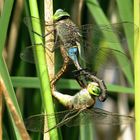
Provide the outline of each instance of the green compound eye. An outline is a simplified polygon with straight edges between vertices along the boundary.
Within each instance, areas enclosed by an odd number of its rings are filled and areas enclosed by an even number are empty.
[[[89,84],[87,88],[88,92],[93,95],[98,96],[100,95],[101,91],[101,90],[98,86],[98,84],[94,82],[93,82]]]
[[[61,9],[60,9],[56,10],[56,11],[53,16],[53,20],[56,21],[63,17],[70,17],[70,15],[68,13]]]

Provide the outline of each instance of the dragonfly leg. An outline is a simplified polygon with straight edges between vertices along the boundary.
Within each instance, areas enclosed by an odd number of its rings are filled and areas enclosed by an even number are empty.
[[[50,32],[44,35],[42,35],[33,30],[31,31],[37,35],[41,37],[44,38],[52,33],[55,31],[55,29],[52,29]],[[50,51],[50,52],[54,52],[55,48],[56,45],[54,45],[54,47],[51,49],[48,48],[48,47],[45,47],[45,44],[44,46],[48,51]],[[49,40],[47,42],[54,42],[54,40]],[[55,39],[56,41],[55,42],[58,40]],[[46,41],[45,41],[46,42]]]
[[[83,69],[81,68],[81,69],[75,70],[73,72],[74,73],[74,76],[77,81],[79,83],[80,86],[84,88],[86,88],[87,87],[87,82],[86,80],[85,77],[82,77],[82,74],[79,73],[84,70],[87,70],[87,69]],[[84,79],[83,79],[84,78]]]
[[[45,45],[46,44],[50,42],[54,42],[53,47],[53,48],[49,49],[51,48],[46,47],[47,50],[53,53],[55,50],[56,49],[60,47],[60,44],[61,46],[59,39],[58,41],[58,36],[56,32],[55,37],[55,39],[52,39],[45,41]],[[47,36],[47,35],[46,34],[46,36]]]
[[[33,30],[32,31],[32,32],[39,36],[44,38],[53,32],[55,30],[50,31],[50,32],[44,35],[40,34]]]
[[[101,80],[95,76],[93,74],[91,78],[94,80],[94,81],[98,83],[100,88],[101,88],[101,93],[99,97],[97,98],[102,102],[104,102],[106,100],[107,96],[107,90],[106,85],[105,85],[103,80]]]
[[[82,80],[78,77],[76,77],[76,81],[78,82],[81,87],[85,88],[86,86],[86,85],[83,80]]]

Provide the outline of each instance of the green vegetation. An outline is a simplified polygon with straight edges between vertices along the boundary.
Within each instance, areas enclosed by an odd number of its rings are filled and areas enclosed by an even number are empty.
[[[30,3],[26,2],[24,3],[16,1],[14,6],[13,4],[14,0],[5,0],[3,6],[0,10],[0,43],[1,41],[0,50],[0,76],[3,80],[10,98],[17,113],[19,118],[16,120],[12,111],[9,107],[7,98],[2,98],[5,94],[0,94],[0,121],[1,126],[0,133],[0,139],[7,140],[13,139],[18,140],[23,139],[20,129],[15,121],[20,120],[22,121],[33,114],[39,114],[43,112],[50,114],[62,110],[62,108],[57,101],[52,98],[46,59],[45,58],[44,48],[40,47],[43,40],[38,35],[34,34],[34,37],[23,22],[23,19],[30,16],[39,17],[44,19],[44,6],[43,2],[38,0],[35,4],[35,0],[30,0]],[[71,16],[75,23],[82,24],[89,23],[100,25],[106,25],[114,22],[128,21],[134,23],[139,26],[138,2],[137,0],[133,3],[127,0],[105,1],[89,0],[79,0],[79,2],[69,0],[61,2],[57,0],[53,2],[54,9],[50,11],[50,15],[60,8],[66,10]],[[140,67],[139,60],[140,60],[139,55],[140,50],[139,47],[138,29],[136,25],[134,28],[134,33],[130,36],[128,27],[124,27],[126,38],[128,45],[119,43],[114,43],[113,48],[127,53],[130,59],[129,63],[125,64],[128,60],[117,58],[119,64],[121,68],[121,72],[117,76],[119,80],[119,84],[109,83],[107,87],[110,97],[116,106],[121,102],[120,98],[124,96],[127,98],[126,101],[122,101],[122,108],[125,106],[132,109],[134,106],[133,96],[135,88],[136,95],[135,93],[136,123],[136,140],[140,139],[139,133],[140,127],[138,121],[140,117],[139,106],[140,101],[139,92],[140,91],[139,86],[140,81],[139,76]],[[64,139],[71,140],[77,140],[78,138],[81,140],[92,140],[98,138],[103,140],[103,138],[108,136],[99,137],[100,133],[96,131],[97,127],[92,124],[87,125],[82,125],[79,127],[68,128],[64,126],[62,129],[55,129],[44,135],[41,133],[30,132],[30,136],[32,140],[39,140],[44,139],[49,136],[51,140],[60,140]],[[80,90],[80,87],[74,78],[70,78],[70,72],[67,72],[58,82],[56,85],[57,90],[68,93],[73,94]],[[20,54],[27,45],[36,44],[40,44],[34,49],[36,64],[31,64],[24,62],[20,59]],[[57,49],[55,52],[55,69],[58,71],[63,62]],[[119,128],[114,128],[117,130],[109,137],[118,137]],[[43,24],[37,24],[32,28],[38,29],[39,32],[43,32],[40,26]],[[48,127],[50,127],[56,123],[54,118],[53,122],[48,122]],[[134,6],[135,16],[133,14],[133,4]],[[116,39],[113,34],[112,34],[111,38]],[[2,89],[0,85],[0,93],[2,93]],[[136,41],[134,46],[134,35]],[[132,132],[132,138],[134,138],[134,134]],[[110,35],[106,34],[107,38]],[[103,105],[107,102],[101,104]],[[2,123],[1,121],[2,116]]]

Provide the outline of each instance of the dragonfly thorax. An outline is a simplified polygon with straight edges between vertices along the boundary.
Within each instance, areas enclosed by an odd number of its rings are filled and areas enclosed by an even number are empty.
[[[94,105],[95,103],[95,97],[91,96],[88,91],[87,89],[83,89],[74,96],[73,97],[69,102],[69,108],[78,109],[85,109],[90,107]]]
[[[77,40],[79,43],[79,39],[81,35],[80,34],[78,29],[74,23],[68,18],[69,19],[64,19],[59,21],[55,24],[55,28],[58,36],[59,36],[60,39],[63,43],[65,47],[72,47],[74,44],[74,46],[78,44],[76,44]]]

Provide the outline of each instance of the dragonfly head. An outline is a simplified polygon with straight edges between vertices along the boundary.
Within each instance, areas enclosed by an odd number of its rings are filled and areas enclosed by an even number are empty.
[[[93,82],[92,82],[88,84],[87,89],[90,94],[98,97],[100,94],[101,93],[101,89],[99,87],[97,83]]]
[[[61,9],[60,9],[56,10],[56,11],[53,16],[53,20],[56,21],[57,21],[64,17],[70,17],[70,15],[68,13]]]

